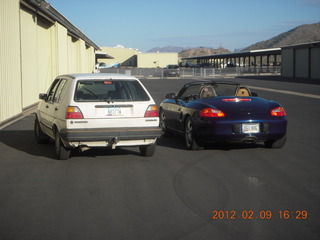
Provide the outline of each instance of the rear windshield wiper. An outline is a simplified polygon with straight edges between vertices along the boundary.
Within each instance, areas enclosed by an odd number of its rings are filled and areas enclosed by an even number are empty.
[[[96,94],[90,90],[85,87],[83,87],[81,88],[85,90],[97,98],[105,102],[110,103],[110,101],[106,100],[108,99],[103,98],[100,96]]]

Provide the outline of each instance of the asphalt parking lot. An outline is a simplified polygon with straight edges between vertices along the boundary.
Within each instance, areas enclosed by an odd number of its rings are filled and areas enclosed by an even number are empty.
[[[153,157],[145,158],[140,156],[138,148],[121,148],[113,150],[90,150],[83,153],[73,153],[68,161],[55,160],[54,144],[37,145],[34,139],[33,128],[34,118],[33,113],[0,131],[0,239],[140,239],[177,239],[181,240],[220,239],[320,239],[320,149],[319,145],[320,89],[319,81],[304,81],[267,77],[244,77],[230,80],[234,80],[252,87],[261,97],[278,101],[284,106],[288,114],[288,137],[286,146],[281,149],[268,149],[259,144],[251,145],[225,145],[211,146],[201,151],[185,151],[183,140],[178,137],[160,138],[157,143],[157,151]],[[146,79],[142,80],[158,104],[163,100],[166,93],[177,92],[184,83],[191,81],[190,79],[171,79]]]

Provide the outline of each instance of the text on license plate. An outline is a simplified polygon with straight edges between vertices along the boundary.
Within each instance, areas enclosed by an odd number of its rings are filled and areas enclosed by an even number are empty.
[[[245,133],[256,133],[260,132],[260,130],[259,123],[246,123],[242,124],[242,132]]]
[[[121,108],[108,108],[105,110],[106,116],[121,116],[123,115],[122,110]]]

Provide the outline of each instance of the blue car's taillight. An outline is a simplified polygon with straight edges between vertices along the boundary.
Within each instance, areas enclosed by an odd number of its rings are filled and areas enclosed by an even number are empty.
[[[225,117],[225,113],[217,109],[211,108],[205,108],[200,111],[200,117]]]

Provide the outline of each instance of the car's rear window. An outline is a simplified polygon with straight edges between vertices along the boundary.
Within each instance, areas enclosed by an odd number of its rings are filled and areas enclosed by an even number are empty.
[[[177,65],[170,65],[169,64],[168,69],[178,69],[180,67]]]
[[[75,95],[75,101],[80,102],[109,101],[115,102],[124,101],[149,101],[150,99],[148,95],[142,87],[138,81],[119,80],[113,81],[115,80],[79,80],[77,83]]]
[[[238,85],[234,84],[229,84],[219,83],[214,85],[214,89],[218,97],[219,96],[234,96],[235,94],[236,88],[237,90]]]

